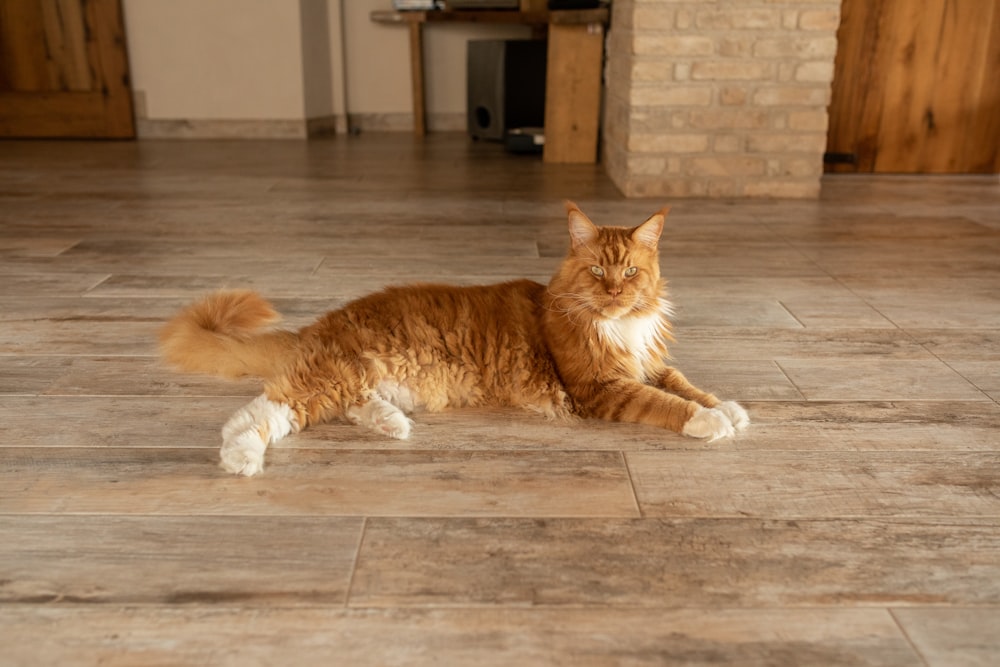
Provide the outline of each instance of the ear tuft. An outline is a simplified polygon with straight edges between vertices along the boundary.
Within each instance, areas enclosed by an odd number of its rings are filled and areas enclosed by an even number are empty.
[[[669,211],[669,207],[664,207],[640,225],[632,230],[631,237],[633,241],[644,245],[652,249],[657,249],[659,239],[663,229],[665,218]]]
[[[571,239],[572,248],[575,249],[586,246],[593,242],[598,236],[598,229],[580,209],[575,203],[568,200],[565,203],[567,211],[569,232]]]

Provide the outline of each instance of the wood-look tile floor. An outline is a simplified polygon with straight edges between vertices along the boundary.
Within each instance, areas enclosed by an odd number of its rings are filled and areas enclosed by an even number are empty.
[[[598,166],[552,166],[456,135],[436,134],[421,143],[404,134],[313,142],[0,143],[0,665],[922,665],[1000,665],[1000,185],[996,178],[828,177],[819,202],[623,200]],[[470,284],[525,277],[546,281],[565,249],[564,198],[574,199],[600,224],[635,225],[666,202],[673,205],[661,254],[678,310],[677,365],[696,383],[748,406],[754,425],[736,438],[709,444],[642,426],[589,422],[565,424],[501,410],[420,415],[411,441],[388,441],[349,425],[329,424],[288,438],[272,449],[262,477],[230,477],[217,466],[219,427],[258,390],[257,384],[174,374],[155,355],[156,328],[180,306],[215,287],[253,287],[273,298],[292,326],[388,283],[434,280]]]

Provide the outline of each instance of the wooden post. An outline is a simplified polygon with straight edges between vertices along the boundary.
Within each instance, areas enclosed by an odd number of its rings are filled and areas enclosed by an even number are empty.
[[[580,24],[567,24],[551,23],[549,27],[545,113],[545,143],[542,161],[552,163],[594,163],[597,157],[603,54],[603,27],[600,23]]]
[[[424,87],[424,71],[422,29],[424,24],[420,21],[413,21],[409,23],[410,39],[410,53],[411,75],[413,118],[415,135],[421,137],[425,136],[427,130],[426,123]]]

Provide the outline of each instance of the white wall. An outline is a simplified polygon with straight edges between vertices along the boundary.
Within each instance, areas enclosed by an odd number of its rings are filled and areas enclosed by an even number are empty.
[[[371,10],[391,8],[390,0],[123,0],[133,88],[144,102],[146,118],[153,120],[294,120],[332,115],[409,115],[412,110],[409,59],[409,38],[407,26],[376,24],[369,19]],[[426,102],[428,114],[465,114],[465,52],[467,39],[529,38],[531,29],[521,26],[466,24],[439,24],[424,27]]]
[[[304,118],[304,105],[299,0],[124,0],[124,9],[133,89],[144,98],[146,115],[150,118],[177,119],[286,119]]]

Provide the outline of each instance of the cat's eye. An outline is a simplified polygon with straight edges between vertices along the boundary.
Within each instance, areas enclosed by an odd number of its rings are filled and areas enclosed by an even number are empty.
[[[626,277],[631,277],[635,276],[638,272],[638,268],[634,266],[626,268],[623,275]]]
[[[599,277],[603,277],[605,272],[600,266],[590,266],[590,270],[593,275]]]

